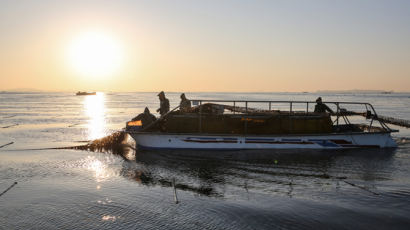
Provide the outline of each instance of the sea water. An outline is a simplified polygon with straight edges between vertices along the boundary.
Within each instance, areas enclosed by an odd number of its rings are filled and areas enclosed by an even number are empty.
[[[143,111],[146,105],[154,114],[159,105],[157,93],[126,93],[106,92],[91,96],[76,96],[72,93],[27,92],[23,93],[1,92],[0,97],[0,146],[6,145],[0,149],[0,193],[15,183],[19,183],[0,196],[0,229],[238,229],[409,229],[410,222],[410,129],[390,126],[401,131],[392,135],[399,145],[396,149],[307,150],[224,151],[220,152],[194,151],[132,151],[125,157],[109,153],[56,149],[51,148],[80,145],[122,129],[127,121]],[[187,93],[187,98],[192,99],[256,100],[304,100],[313,101],[320,95],[324,101],[372,102],[378,114],[410,120],[410,94],[402,93],[381,94],[373,93]],[[166,93],[172,108],[178,105],[180,93]],[[272,104],[273,109],[286,110],[288,105]],[[305,109],[306,105],[294,105],[296,111]],[[179,203],[175,204],[174,186]],[[254,107],[264,107],[259,104]]]

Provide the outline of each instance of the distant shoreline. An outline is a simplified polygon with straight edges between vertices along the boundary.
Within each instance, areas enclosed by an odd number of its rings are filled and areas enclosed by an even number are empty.
[[[343,94],[358,94],[356,93],[365,94],[403,94],[410,93],[410,91],[404,91],[382,90],[328,90],[306,91],[167,91],[165,88],[165,92],[170,93],[179,93],[183,92],[188,93],[240,93],[251,94],[280,93],[294,93],[317,94],[328,94],[332,93]],[[78,91],[72,90],[74,91],[61,90],[63,91],[49,90],[51,91],[46,90],[28,89],[11,89],[9,90],[0,90],[0,93],[74,93]],[[112,91],[96,90],[92,90],[93,92],[116,93],[156,93],[162,90],[152,91]]]

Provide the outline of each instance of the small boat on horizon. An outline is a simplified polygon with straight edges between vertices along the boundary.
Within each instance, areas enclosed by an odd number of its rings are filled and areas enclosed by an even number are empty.
[[[394,93],[394,91],[382,91],[381,94],[390,94]]]
[[[391,132],[399,132],[389,128],[383,121],[379,120],[376,112],[371,104],[358,102],[327,102],[325,103],[336,107],[335,112],[329,113],[320,113],[308,111],[316,102],[309,101],[239,101],[217,100],[193,100],[194,107],[188,112],[183,112],[176,107],[155,121],[145,126],[141,120],[127,122],[125,130],[136,142],[136,147],[140,149],[194,149],[217,150],[266,149],[335,149],[358,148],[375,148],[398,147],[391,136]],[[363,108],[363,112],[352,112],[346,108],[356,109]],[[349,119],[350,116],[357,116],[365,119],[365,123],[355,118]],[[257,109],[253,108],[248,105],[254,105],[260,107]],[[238,104],[246,106],[239,108]]]
[[[83,92],[79,91],[75,94],[78,96],[91,95],[96,95],[96,92]]]

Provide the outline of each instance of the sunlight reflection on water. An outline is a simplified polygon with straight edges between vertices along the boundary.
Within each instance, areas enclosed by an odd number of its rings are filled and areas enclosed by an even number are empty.
[[[88,139],[91,140],[101,138],[107,135],[105,124],[106,126],[105,115],[106,111],[105,104],[105,94],[98,92],[96,95],[86,96],[83,101],[86,116],[89,118],[87,125],[88,129]]]
[[[85,160],[85,165],[88,170],[93,171],[97,182],[100,182],[105,180],[109,178],[111,175],[107,169],[107,165],[98,159],[94,158],[96,157],[88,156]]]
[[[102,220],[105,221],[114,221],[118,218],[115,216],[106,215],[102,217]]]

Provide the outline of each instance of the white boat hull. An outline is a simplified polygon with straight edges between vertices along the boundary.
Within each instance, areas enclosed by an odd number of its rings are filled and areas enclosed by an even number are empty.
[[[372,133],[333,134],[319,135],[302,135],[298,136],[294,135],[284,136],[258,136],[220,135],[179,134],[172,134],[140,132],[128,132],[135,141],[138,148],[143,149],[192,149],[225,150],[256,149],[333,149],[356,148],[379,148],[398,147],[388,132]]]

